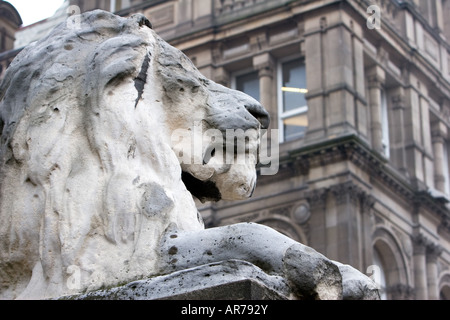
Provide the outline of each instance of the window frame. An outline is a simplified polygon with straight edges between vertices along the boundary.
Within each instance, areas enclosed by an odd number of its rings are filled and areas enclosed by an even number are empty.
[[[382,137],[381,143],[383,148],[383,152],[384,156],[388,159],[390,158],[390,131],[389,122],[390,124],[389,117],[389,109],[388,94],[387,89],[383,86],[381,86],[380,91],[380,110]]]
[[[277,79],[276,83],[277,87],[277,96],[278,118],[279,140],[280,144],[281,143],[295,140],[304,138],[304,134],[294,139],[288,140],[285,139],[284,120],[295,116],[304,114],[308,115],[308,105],[297,108],[293,110],[284,111],[283,94],[282,88],[283,84],[283,64],[296,60],[301,60],[305,66],[305,80],[307,81],[306,69],[305,56],[301,54],[296,54],[284,58],[277,61]]]
[[[444,139],[443,144],[443,160],[442,158],[443,165],[444,185],[444,193],[448,196],[450,196],[450,170],[449,165],[450,167],[449,156],[449,145],[447,139]]]

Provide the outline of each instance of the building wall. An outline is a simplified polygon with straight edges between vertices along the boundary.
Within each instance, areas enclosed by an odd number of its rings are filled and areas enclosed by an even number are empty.
[[[12,5],[7,2],[0,0],[0,82],[3,77],[3,75],[7,67],[14,57],[14,54],[6,54],[4,53],[11,50],[14,48],[15,34],[19,27],[22,23],[21,17],[17,11]]]
[[[262,0],[155,0],[149,1],[123,0],[96,4],[105,9],[115,8],[117,13],[125,16],[138,12],[145,13],[161,36],[187,54],[205,76],[227,86],[236,86],[243,75],[251,75],[256,82],[259,99],[272,116],[271,128],[283,133],[283,124],[296,123],[297,129],[307,123],[307,130],[291,140],[280,135],[278,172],[274,175],[259,174],[258,185],[252,198],[245,201],[198,204],[208,227],[247,221],[263,223],[304,243],[333,259],[350,264],[377,280],[383,286],[383,297],[389,299],[450,299],[450,229],[448,200],[450,196],[449,160],[450,94],[449,45],[450,29],[444,17],[450,9],[450,1],[438,0],[385,1],[327,0],[320,1]],[[305,88],[300,88],[299,99],[305,99],[308,105],[286,112],[281,108],[287,104],[282,86],[289,81],[283,70],[289,60],[304,65]],[[367,8],[380,9],[380,28],[375,24],[376,12]],[[82,6],[83,2],[74,0],[70,4]]]

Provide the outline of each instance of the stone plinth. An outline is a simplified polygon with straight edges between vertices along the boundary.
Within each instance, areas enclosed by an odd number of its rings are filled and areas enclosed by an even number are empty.
[[[231,260],[222,262],[209,264],[143,280],[135,281],[122,286],[96,291],[81,295],[61,297],[61,299],[88,300],[287,300],[288,288],[286,283],[281,277],[268,275],[257,267],[247,262],[236,260]]]

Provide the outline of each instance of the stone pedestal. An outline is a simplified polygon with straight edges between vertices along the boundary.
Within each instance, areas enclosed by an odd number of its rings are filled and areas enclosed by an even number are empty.
[[[236,260],[231,260],[209,264],[143,280],[134,281],[122,286],[95,291],[80,295],[63,297],[60,299],[81,300],[287,300],[288,288],[286,282],[281,277],[268,275],[257,267],[247,262]]]

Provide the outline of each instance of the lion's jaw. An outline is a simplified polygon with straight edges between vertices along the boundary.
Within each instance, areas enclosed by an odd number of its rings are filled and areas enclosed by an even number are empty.
[[[177,156],[178,156],[183,173],[183,181],[190,192],[201,201],[238,200],[250,197],[253,193],[256,183],[256,168],[260,143],[261,127],[266,126],[268,122],[267,114],[257,101],[246,95],[209,81],[202,87],[194,98],[190,99],[190,103],[197,104],[196,110],[203,110],[196,118],[187,120],[181,130],[185,132],[184,139],[172,136],[176,142],[171,146]],[[184,113],[175,112],[174,114],[178,120],[183,118]],[[181,128],[177,127],[171,132],[175,132]],[[182,109],[182,104],[177,107]]]
[[[260,132],[262,128],[267,128],[270,120],[267,112],[255,99],[241,92],[227,88],[205,78],[182,52],[163,41],[158,41],[158,56],[154,62],[157,76],[161,85],[161,90],[164,94],[161,99],[165,109],[167,117],[166,122],[169,126],[171,146],[180,163],[183,181],[187,189],[197,198],[202,201],[235,200],[245,199],[252,195],[256,182],[256,169],[260,140]]]

